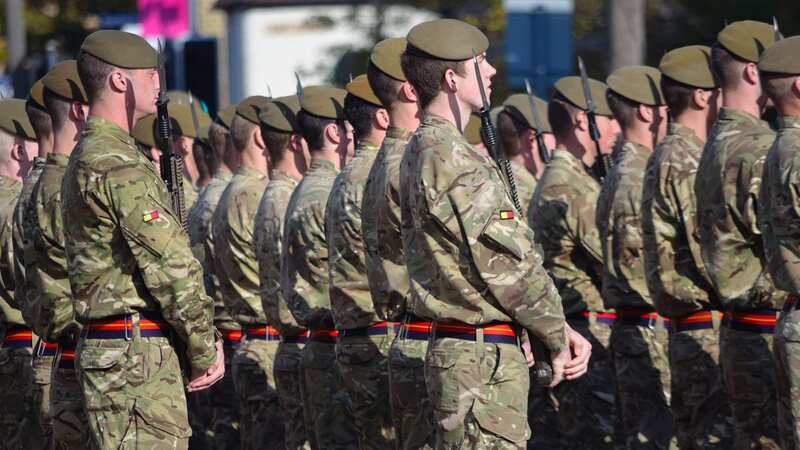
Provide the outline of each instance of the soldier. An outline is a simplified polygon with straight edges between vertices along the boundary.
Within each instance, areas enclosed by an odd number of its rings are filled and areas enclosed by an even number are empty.
[[[496,164],[473,148],[462,135],[469,114],[483,106],[476,76],[482,77],[482,85],[488,88],[495,71],[486,59],[487,37],[475,27],[449,18],[418,24],[409,32],[401,68],[415,89],[425,117],[407,147],[400,167],[403,246],[412,286],[412,313],[434,320],[425,366],[427,389],[431,398],[436,430],[436,448],[524,448],[530,434],[527,422],[528,367],[519,345],[517,325],[541,341],[551,353],[555,384],[584,374],[591,346],[566,325],[558,293],[543,268],[530,231],[516,211]],[[477,73],[470,57],[475,54],[482,73]]]
[[[0,260],[0,327],[3,337],[0,347],[0,433],[3,437],[3,449],[32,448],[43,443],[42,436],[31,435],[41,430],[33,420],[38,420],[39,413],[33,385],[32,360],[33,333],[23,320],[20,310],[15,307],[15,279],[12,243],[12,214],[21,192],[23,175],[28,173],[31,166],[30,154],[35,154],[35,134],[25,110],[25,99],[0,100],[0,200],[0,249],[2,256]]]
[[[203,267],[205,291],[214,301],[214,323],[222,338],[226,369],[226,376],[208,390],[194,394],[189,397],[198,397],[200,411],[211,415],[206,445],[212,448],[223,449],[240,448],[239,423],[239,403],[236,398],[231,367],[234,351],[242,337],[241,326],[232,319],[225,308],[219,284],[219,276],[223,271],[216,269],[214,257],[214,237],[212,219],[223,192],[233,177],[233,171],[238,169],[239,157],[233,145],[229,130],[235,111],[236,105],[232,105],[219,112],[216,119],[209,127],[209,141],[218,165],[213,177],[208,184],[200,193],[197,201],[189,211],[187,228],[191,247],[202,246],[204,251],[201,263]]]
[[[297,450],[317,448],[312,421],[303,409],[305,390],[301,368],[302,352],[308,338],[308,330],[297,323],[290,311],[280,285],[281,257],[285,213],[291,194],[306,171],[310,162],[308,147],[300,132],[296,116],[300,108],[299,101],[295,96],[270,103],[259,115],[262,136],[268,152],[270,167],[269,181],[262,197],[255,219],[253,244],[258,264],[261,302],[268,323],[280,333],[281,339],[275,356],[274,369],[275,384],[283,416],[286,450]]]
[[[36,334],[46,341],[55,344],[58,353],[50,387],[50,411],[53,422],[53,449],[85,448],[89,446],[89,430],[80,387],[74,371],[75,346],[81,328],[76,321],[67,273],[60,195],[62,177],[70,155],[86,123],[88,113],[87,98],[78,74],[76,60],[68,60],[55,65],[43,79],[44,87],[44,102],[52,120],[53,130],[53,148],[47,156],[44,169],[32,192],[31,209],[33,228],[30,233],[32,239],[31,264],[25,272],[32,289],[25,300],[25,310],[29,311],[29,320]]]
[[[84,40],[78,58],[78,71],[90,103],[90,116],[80,140],[70,158],[62,185],[62,214],[65,231],[68,273],[78,321],[83,325],[76,352],[76,368],[88,414],[94,447],[109,448],[136,446],[151,448],[187,448],[190,433],[180,360],[185,358],[191,369],[187,387],[190,392],[209,387],[224,374],[222,347],[216,340],[211,314],[212,301],[202,292],[201,268],[190,252],[189,242],[171,208],[169,195],[154,166],[138,151],[130,134],[131,123],[154,111],[159,83],[156,53],[144,39],[129,33],[101,29]]]
[[[712,287],[700,254],[694,218],[697,206],[694,190],[695,177],[702,148],[718,113],[721,96],[710,66],[710,48],[695,45],[672,50],[662,58],[659,68],[662,73],[661,88],[673,119],[668,133],[648,159],[642,198],[642,233],[646,282],[655,307],[659,314],[670,319],[672,332],[669,336],[668,356],[671,376],[671,406],[678,445],[683,449],[729,448],[731,444],[732,419],[723,384],[719,361],[718,329],[721,318],[721,304]]]
[[[251,96],[239,103],[230,130],[235,149],[242,162],[223,193],[213,217],[214,249],[215,267],[219,270],[220,286],[225,307],[234,321],[241,325],[244,336],[237,348],[232,363],[233,381],[239,401],[242,449],[259,447],[280,448],[284,446],[282,419],[273,374],[273,366],[279,340],[279,332],[268,324],[261,302],[256,256],[253,250],[254,218],[268,179],[268,166],[265,140],[261,133],[258,115],[270,101],[264,96]]]
[[[330,299],[334,323],[339,334],[336,346],[337,366],[350,397],[361,449],[396,448],[390,409],[387,351],[394,334],[394,323],[381,320],[375,312],[366,274],[362,225],[362,200],[368,174],[387,132],[390,116],[371,88],[365,74],[358,76],[346,86],[348,94],[345,98],[344,109],[348,122],[352,125],[356,143],[354,159],[337,175],[331,191],[326,211],[326,233],[329,249]]]
[[[541,122],[538,126],[535,122],[531,108],[531,98],[525,94],[514,94],[503,102],[503,107],[498,113],[496,122],[498,139],[505,156],[511,162],[524,218],[528,217],[528,209],[538,182],[545,168],[545,163],[542,161],[536,138],[537,133],[541,133],[547,148],[552,149],[554,145],[554,139],[550,124],[547,120],[547,102],[538,98],[532,98]]]
[[[778,135],[766,158],[761,185],[759,219],[762,225],[764,247],[768,270],[775,282],[776,287],[790,293],[775,330],[774,345],[776,364],[778,427],[782,448],[788,450],[800,448],[800,379],[798,359],[800,337],[797,333],[799,316],[797,311],[800,280],[797,267],[798,227],[798,189],[797,161],[800,151],[800,66],[795,56],[800,49],[800,37],[796,36],[779,41],[770,47],[761,55],[758,66],[764,90],[773,102],[782,118]]]
[[[556,442],[541,441],[535,433],[533,443],[536,448],[612,448],[614,435],[614,376],[608,348],[612,325],[616,317],[615,313],[603,310],[601,293],[602,249],[595,221],[595,209],[601,185],[591,168],[599,157],[588,127],[587,105],[579,77],[571,76],[557,81],[552,99],[547,107],[548,127],[552,124],[556,146],[535,191],[528,216],[529,223],[543,249],[544,267],[550,274],[561,297],[565,315],[570,326],[592,343],[592,354],[587,375],[578,380],[557,386],[554,393],[559,403],[555,430],[545,430],[544,435],[559,434]],[[597,99],[596,110],[601,150],[610,151],[619,129],[606,100],[607,85],[590,78],[589,83],[593,99]],[[531,400],[537,407],[532,410],[532,419],[542,417],[539,411],[547,410],[545,390],[539,389]]]
[[[399,164],[408,140],[419,124],[420,113],[414,88],[406,79],[401,66],[401,56],[406,46],[406,38],[393,38],[379,42],[371,53],[367,73],[370,87],[389,113],[389,127],[370,171],[364,192],[362,212],[362,228],[365,251],[366,271],[375,311],[379,319],[402,323],[398,335],[392,342],[388,353],[390,401],[397,445],[402,450],[414,450],[433,447],[432,413],[425,388],[423,361],[428,345],[430,323],[412,315],[407,308],[409,292],[408,275],[405,263],[400,232],[399,186]]]
[[[720,332],[720,358],[724,381],[734,420],[733,442],[736,449],[753,448],[778,448],[774,366],[772,350],[773,335],[776,317],[786,298],[786,294],[776,290],[765,266],[760,226],[757,217],[757,201],[764,161],[776,134],[759,117],[767,101],[760,84],[757,62],[762,51],[775,41],[775,32],[772,26],[760,22],[743,21],[730,24],[719,33],[711,52],[712,66],[722,89],[723,101],[721,110],[702,153],[695,181],[697,231],[702,259],[715,290],[726,310]]]
[[[668,446],[673,435],[671,414],[669,409],[670,379],[666,352],[667,330],[664,319],[655,312],[646,284],[641,239],[641,193],[647,160],[654,147],[667,131],[667,110],[660,88],[661,74],[656,68],[642,66],[628,66],[617,70],[608,77],[607,101],[622,130],[622,136],[614,150],[616,163],[605,179],[598,199],[596,217],[603,257],[602,295],[606,309],[616,309],[617,317],[610,336],[611,355],[616,379],[619,445],[629,448],[662,448]]]
[[[349,407],[349,401],[336,365],[335,345],[338,334],[334,327],[329,298],[328,244],[326,239],[325,214],[329,195],[335,178],[339,171],[353,155],[352,128],[343,115],[345,90],[324,86],[311,86],[299,92],[301,108],[297,119],[311,156],[311,164],[304,177],[292,194],[287,208],[282,251],[281,284],[287,304],[299,325],[310,330],[310,338],[303,351],[302,367],[305,386],[304,407],[314,427],[306,431],[314,435],[319,449],[356,448],[358,440]]]

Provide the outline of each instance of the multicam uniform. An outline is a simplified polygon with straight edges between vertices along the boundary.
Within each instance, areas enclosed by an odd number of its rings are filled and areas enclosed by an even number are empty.
[[[786,294],[776,290],[765,266],[763,246],[756,210],[764,159],[776,136],[766,123],[743,111],[730,108],[722,108],[700,160],[695,187],[699,209],[697,215],[700,249],[705,266],[725,309],[725,316],[720,333],[720,357],[723,375],[734,419],[734,448],[777,448],[777,428],[775,382],[772,348],[775,319],[786,298]]]
[[[419,320],[410,315],[407,306],[410,294],[408,276],[402,244],[400,225],[400,163],[406,146],[412,134],[409,130],[390,127],[370,171],[364,192],[362,222],[368,282],[376,315],[382,320],[404,323],[389,349],[389,386],[392,416],[399,449],[416,450],[422,448],[433,448],[432,413],[426,390],[423,366],[428,344],[430,323]]]
[[[171,208],[168,192],[153,164],[138,150],[130,133],[99,117],[90,117],[80,141],[72,154],[64,176],[62,199],[68,271],[78,320],[83,326],[76,353],[76,364],[94,443],[101,448],[132,446],[152,448],[186,448],[190,434],[182,374],[179,359],[185,357],[194,369],[205,370],[214,363],[216,356],[211,300],[203,292],[201,267],[191,253],[188,240]],[[186,350],[179,353],[175,348],[179,341]]]
[[[297,450],[315,448],[315,435],[305,430],[313,430],[313,421],[304,412],[303,404],[305,392],[301,368],[302,352],[307,341],[308,331],[297,323],[290,311],[280,286],[281,256],[285,215],[290,198],[299,181],[280,170],[273,170],[270,174],[270,180],[263,194],[255,219],[253,246],[258,263],[260,285],[261,303],[268,323],[280,332],[281,338],[275,357],[274,377],[283,417],[287,450]]]
[[[616,309],[617,317],[610,336],[611,355],[617,384],[618,444],[631,448],[664,448],[668,446],[673,435],[670,401],[670,373],[666,347],[668,330],[663,318],[655,313],[653,303],[646,285],[644,264],[642,258],[641,213],[640,209],[645,168],[651,151],[640,144],[621,140],[614,151],[616,162],[604,181],[598,200],[596,216],[604,262],[602,295],[606,309]]]
[[[268,179],[266,175],[241,165],[222,195],[213,219],[215,262],[219,272],[220,286],[225,305],[233,320],[240,324],[246,336],[238,346],[232,362],[233,379],[239,401],[241,424],[241,442],[244,449],[265,447],[272,448],[284,448],[282,413],[280,410],[273,372],[273,366],[279,339],[277,331],[268,325],[261,302],[257,262],[253,247],[254,218]]]
[[[669,337],[669,357],[671,377],[671,406],[674,417],[676,438],[681,449],[727,448],[731,446],[732,420],[719,365],[719,329],[721,303],[712,287],[703,263],[697,238],[695,214],[697,206],[694,190],[695,177],[703,143],[693,130],[673,122],[667,135],[658,145],[648,160],[642,199],[642,232],[647,285],[658,313],[670,319],[673,330]]]
[[[499,170],[489,158],[475,151],[454,124],[428,113],[409,143],[401,164],[401,201],[403,242],[411,281],[412,307],[415,314],[433,319],[433,338],[426,359],[426,381],[434,412],[438,448],[523,448],[530,435],[527,419],[528,369],[512,323],[518,323],[556,354],[566,345],[565,323],[560,299],[550,279],[541,266],[541,258],[534,245],[532,231],[516,213]]]
[[[281,285],[288,305],[298,324],[309,329],[312,334],[303,351],[302,369],[307,391],[304,406],[315,427],[307,432],[315,434],[320,449],[345,448],[357,445],[357,438],[351,414],[347,412],[349,400],[343,386],[340,374],[336,367],[335,345],[337,336],[330,307],[329,290],[328,245],[326,240],[325,211],[331,189],[338,171],[333,163],[324,159],[313,158],[310,167],[292,195],[287,208],[282,252]]]
[[[361,448],[395,448],[395,436],[390,412],[387,353],[391,339],[394,335],[394,324],[383,321],[377,316],[367,280],[362,232],[362,200],[368,174],[379,149],[371,143],[360,141],[355,150],[355,158],[338,174],[331,191],[326,212],[326,230],[329,249],[330,299],[334,322],[339,333],[336,350],[338,368],[351,399],[356,427],[359,433]]]
[[[608,349],[614,313],[604,312],[601,294],[602,250],[595,221],[595,209],[601,185],[587,166],[567,150],[556,148],[539,182],[527,218],[544,253],[544,267],[550,274],[560,294],[564,311],[570,326],[592,343],[592,354],[588,373],[579,379],[556,388],[555,393],[560,402],[558,428],[562,437],[558,446],[564,448],[612,448],[614,433],[614,381],[612,364]],[[533,398],[534,403],[541,404],[540,398]],[[537,391],[540,395],[545,393],[543,389]],[[538,441],[534,433],[534,445]]]
[[[522,218],[524,219],[528,217],[529,213],[529,208],[537,185],[538,179],[532,174],[528,170],[525,166],[514,161],[510,161],[521,208],[522,208]]]

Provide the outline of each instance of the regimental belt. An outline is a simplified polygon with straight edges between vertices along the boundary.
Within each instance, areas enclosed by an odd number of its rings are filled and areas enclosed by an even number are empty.
[[[593,319],[596,323],[612,326],[615,322],[617,318],[617,314],[614,312],[596,312],[586,310],[567,317],[567,321],[572,322],[590,323]]]
[[[399,327],[397,323],[393,322],[382,321],[366,327],[339,330],[339,337],[343,338],[348,337],[361,337],[383,335],[388,335],[390,327],[395,332],[397,332]]]
[[[34,353],[36,357],[45,357],[56,356],[58,352],[59,348],[59,343],[54,343],[48,342],[42,339],[39,339]]]
[[[286,344],[307,344],[310,334],[308,330],[305,330],[293,336],[282,336],[282,342]]]
[[[715,316],[718,320],[720,312],[715,311],[700,311],[678,318],[673,318],[672,321],[673,331],[678,332],[701,330],[714,328]]]
[[[7,328],[2,344],[1,348],[6,349],[11,349],[28,347],[32,347],[33,343],[33,334],[31,329],[25,326],[19,325]]]
[[[314,330],[310,334],[310,341],[314,342],[327,343],[335,343],[339,335],[338,330],[326,328],[319,328]]]
[[[723,319],[723,325],[734,330],[763,334],[772,334],[775,330],[777,311],[765,308],[746,311],[725,311]]]
[[[398,333],[401,338],[416,340],[428,340],[430,337],[432,322],[422,321],[413,321],[402,324]]]
[[[68,345],[66,344],[61,346],[58,361],[57,367],[60,369],[75,369],[75,350],[76,348],[74,344]]]
[[[83,332],[83,336],[88,339],[132,339],[133,335],[133,315],[129,314],[125,314],[104,319],[91,320],[84,327]],[[162,337],[166,337],[169,332],[168,324],[159,316],[152,313],[147,313],[139,312],[139,323],[140,337],[145,338]]]
[[[278,331],[273,327],[269,325],[261,325],[255,326],[247,327],[247,339],[251,340],[280,341],[280,335]]]
[[[617,319],[615,323],[653,328],[660,322],[662,322],[664,327],[669,330],[671,321],[667,318],[660,316],[655,312],[650,309],[638,308],[617,308]]]
[[[243,336],[243,331],[236,329],[219,329],[224,345],[235,346],[239,344]]]
[[[477,342],[479,332],[483,334],[483,341],[487,343],[518,344],[518,339],[517,334],[513,327],[509,324],[500,324],[485,326],[477,326],[466,324],[438,323],[433,324],[433,331],[435,338],[452,338]]]

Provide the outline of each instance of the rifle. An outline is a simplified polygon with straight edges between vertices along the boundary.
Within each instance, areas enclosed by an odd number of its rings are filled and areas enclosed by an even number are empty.
[[[183,160],[181,155],[172,151],[171,130],[171,122],[168,109],[169,100],[166,95],[166,83],[163,48],[160,39],[158,45],[158,67],[160,82],[160,89],[157,102],[157,116],[156,120],[157,132],[157,144],[161,153],[160,160],[161,177],[165,182],[174,212],[178,215],[182,227],[186,232],[187,226],[187,215],[183,187]]]
[[[583,92],[587,103],[587,116],[589,124],[589,133],[591,138],[595,145],[597,158],[600,160],[596,161],[593,167],[595,173],[601,180],[605,178],[612,165],[610,155],[602,154],[599,140],[601,136],[597,125],[596,118],[595,107],[589,85],[585,67],[581,57],[578,57],[578,63]]]
[[[516,211],[522,218],[522,213],[511,163],[508,159],[498,157],[496,132],[490,117],[490,105],[483,84],[477,56],[473,50],[473,63],[483,106],[478,113],[481,124],[481,130],[486,142],[487,149],[505,177]],[[553,378],[553,371],[547,350],[543,343],[533,336],[529,336],[531,343],[531,348],[535,358],[534,373],[535,382],[548,387]]]
[[[526,89],[532,112],[533,124],[536,129],[536,134],[535,134],[538,150],[542,163],[545,164],[549,163],[550,159],[550,155],[543,138],[542,134],[541,121],[538,114],[534,100],[535,96],[533,89],[528,79],[526,77],[525,82]]]

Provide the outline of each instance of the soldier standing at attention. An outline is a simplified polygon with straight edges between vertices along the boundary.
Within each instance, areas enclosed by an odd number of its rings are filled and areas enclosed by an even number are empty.
[[[701,257],[696,231],[695,213],[697,208],[694,186],[698,162],[709,131],[716,119],[722,98],[710,66],[710,48],[695,45],[672,50],[662,58],[659,68],[662,73],[661,88],[673,118],[668,133],[648,159],[642,198],[642,232],[646,281],[654,306],[659,314],[670,319],[672,332],[669,336],[668,356],[671,376],[671,406],[678,445],[684,449],[729,448],[732,442],[732,419],[719,364],[719,332],[721,303],[713,289]]]
[[[188,391],[202,390],[217,381],[225,372],[221,343],[216,342],[211,312],[212,302],[203,292],[201,267],[191,254],[188,239],[172,210],[167,189],[152,163],[137,149],[129,131],[137,119],[154,112],[159,83],[156,52],[144,39],[129,33],[102,29],[85,38],[78,57],[78,71],[89,101],[89,121],[68,163],[62,185],[62,211],[69,278],[78,321],[84,326],[76,349],[76,368],[86,406],[94,446],[101,448],[137,447],[179,449],[187,447],[190,433],[180,358],[185,358],[190,366]]]
[[[399,164],[410,136],[419,124],[420,112],[414,87],[407,81],[401,67],[401,56],[406,47],[406,38],[392,38],[379,42],[373,49],[367,71],[370,87],[389,112],[390,124],[367,179],[362,206],[362,228],[366,260],[366,271],[375,311],[379,318],[392,322],[402,322],[398,335],[389,346],[389,385],[391,408],[397,442],[399,450],[417,450],[421,448],[430,448],[433,444],[432,415],[425,386],[423,362],[428,345],[430,323],[412,315],[407,308],[409,293],[408,273],[406,268],[400,232],[399,186]]]
[[[257,262],[253,249],[254,219],[268,179],[267,149],[260,128],[259,114],[270,101],[264,96],[251,96],[238,104],[230,130],[236,152],[240,155],[241,164],[222,195],[213,218],[215,267],[220,270],[220,284],[226,308],[233,320],[240,324],[245,334],[237,349],[231,365],[234,383],[240,404],[241,436],[242,449],[265,447],[272,448],[284,448],[282,415],[275,386],[273,366],[280,336],[268,323],[261,303]]]
[[[623,133],[614,151],[616,162],[604,181],[597,203],[596,216],[603,256],[602,294],[605,308],[616,309],[617,317],[610,336],[611,355],[615,372],[617,396],[618,444],[629,449],[664,448],[669,446],[673,435],[671,413],[669,407],[670,387],[669,366],[666,351],[668,329],[664,319],[656,313],[646,285],[644,263],[642,259],[641,220],[640,206],[646,163],[653,149],[666,132],[668,117],[660,87],[661,73],[655,68],[643,66],[628,66],[617,70],[608,77],[607,101]]]
[[[25,322],[15,300],[15,286],[14,259],[12,239],[12,215],[21,192],[23,175],[29,172],[31,165],[29,154],[35,154],[34,131],[25,110],[25,101],[20,99],[0,100],[0,329],[2,336],[0,347],[0,433],[7,448],[31,448],[42,443],[43,437],[34,434],[42,430],[38,425],[39,413],[32,368],[33,334]]]
[[[601,293],[601,282],[603,266],[601,245],[595,219],[595,209],[601,185],[591,168],[599,156],[589,133],[587,106],[579,77],[571,76],[558,80],[547,113],[556,141],[552,157],[538,183],[530,209],[528,219],[537,241],[542,245],[545,269],[549,272],[561,297],[565,315],[570,326],[592,343],[592,353],[587,374],[578,380],[557,386],[554,393],[559,403],[558,412],[550,413],[557,418],[548,423],[557,423],[556,430],[545,430],[545,435],[559,434],[556,444],[548,442],[551,448],[613,448],[614,430],[614,379],[609,347],[611,328],[616,317],[615,313],[604,311]],[[596,115],[601,151],[610,151],[620,129],[606,101],[607,85],[589,78],[592,99],[596,99]],[[532,410],[532,418],[539,416],[538,411],[548,409],[544,403],[548,397],[545,389],[536,389],[531,399],[539,407]],[[544,448],[544,442],[539,443],[535,432],[533,442],[537,448]],[[535,419],[531,422],[534,429],[537,423]]]
[[[301,98],[301,109],[298,115],[298,123],[310,151],[311,165],[302,180],[292,194],[287,208],[282,251],[281,284],[288,306],[299,325],[310,330],[310,339],[303,350],[304,408],[314,426],[306,432],[314,434],[319,449],[355,449],[359,444],[352,416],[347,410],[349,401],[336,362],[335,346],[338,334],[334,327],[329,297],[329,254],[326,236],[325,213],[330,192],[337,174],[354,153],[352,128],[344,116],[344,99],[347,92],[341,89],[323,86],[310,86],[297,93]]]
[[[285,214],[291,194],[306,171],[310,162],[308,147],[300,132],[296,116],[300,108],[298,99],[293,96],[272,101],[259,115],[261,126],[261,134],[268,152],[270,168],[269,181],[262,197],[255,219],[253,245],[258,265],[261,301],[268,323],[280,333],[281,339],[275,356],[274,369],[275,384],[283,416],[286,450],[299,450],[316,448],[313,431],[313,421],[304,412],[304,396],[307,392],[304,386],[301,368],[302,352],[308,338],[308,330],[299,325],[292,315],[280,286],[281,256]]]
[[[75,318],[74,305],[67,272],[66,256],[64,252],[64,229],[61,217],[61,194],[62,179],[69,158],[85,126],[88,114],[88,100],[78,74],[76,60],[68,60],[55,65],[44,78],[44,101],[53,121],[53,150],[47,155],[44,169],[33,190],[31,204],[34,227],[32,231],[32,264],[26,272],[31,288],[25,309],[32,312],[30,317],[34,331],[46,341],[56,344],[58,353],[50,387],[50,410],[53,423],[53,449],[87,448],[90,444],[89,430],[80,387],[74,368],[75,346],[81,329]]]
[[[527,422],[528,367],[518,340],[519,326],[544,344],[551,353],[555,385],[565,378],[574,379],[585,373],[592,347],[566,324],[559,296],[534,245],[534,234],[519,216],[496,164],[471,146],[462,134],[471,113],[483,106],[476,76],[481,76],[488,97],[491,78],[496,72],[486,59],[487,37],[475,27],[449,18],[419,24],[410,30],[402,60],[403,71],[415,89],[425,117],[409,143],[400,166],[403,245],[411,281],[412,313],[434,320],[425,369],[426,381],[433,408],[437,449],[524,448],[531,434]],[[478,75],[471,59],[474,54],[482,71]]]
[[[226,376],[208,390],[193,395],[207,396],[205,401],[211,415],[210,434],[213,440],[208,446],[221,450],[240,447],[239,426],[239,403],[236,397],[231,366],[235,348],[239,344],[242,334],[240,325],[232,319],[225,308],[219,283],[219,276],[223,273],[215,267],[213,248],[213,216],[223,192],[233,177],[233,171],[238,170],[239,156],[234,148],[229,129],[235,112],[235,104],[219,111],[216,120],[209,126],[209,142],[218,165],[211,180],[201,192],[195,205],[190,209],[188,217],[188,231],[191,247],[202,246],[204,251],[201,263],[203,267],[205,291],[214,301],[214,324],[222,336],[223,348],[225,354]]]
[[[389,127],[389,114],[371,89],[366,75],[359,75],[345,87],[349,95],[345,96],[344,110],[348,121],[353,127],[356,142],[354,158],[337,176],[330,193],[326,213],[326,231],[329,248],[330,298],[334,322],[339,334],[336,347],[337,366],[350,397],[361,449],[396,448],[390,409],[387,353],[390,342],[394,336],[394,323],[381,320],[375,312],[366,274],[362,226],[362,200],[368,174]]]
[[[800,353],[798,298],[800,291],[800,273],[798,269],[798,214],[800,202],[798,195],[798,159],[800,155],[800,66],[796,57],[800,48],[800,37],[796,36],[779,41],[770,47],[761,55],[758,66],[764,91],[774,103],[781,117],[781,126],[764,164],[759,203],[759,220],[762,225],[764,248],[768,270],[777,288],[790,293],[776,327],[774,337],[774,349],[776,364],[778,419],[778,428],[782,449],[791,450],[800,448],[800,367],[798,360]]]
[[[733,440],[735,449],[764,448],[769,449],[778,448],[777,416],[774,363],[772,349],[775,320],[786,299],[786,293],[777,290],[766,268],[761,232],[757,217],[757,201],[764,161],[776,134],[759,118],[768,100],[761,87],[757,65],[760,54],[775,41],[775,31],[772,26],[760,22],[743,21],[730,24],[719,33],[711,52],[712,66],[722,89],[723,101],[721,110],[702,153],[696,176],[695,191],[698,208],[696,215],[700,248],[703,262],[726,313],[720,331],[720,355],[723,377],[734,420]]]

